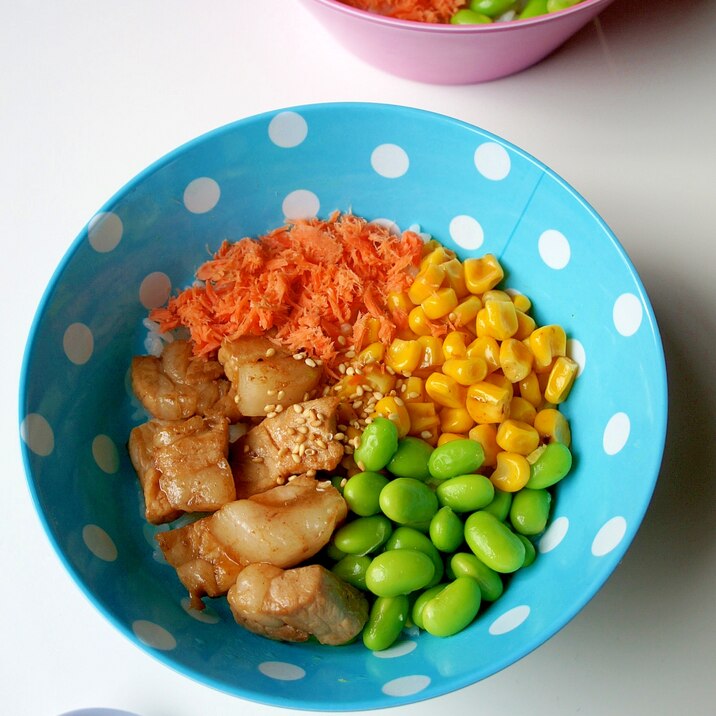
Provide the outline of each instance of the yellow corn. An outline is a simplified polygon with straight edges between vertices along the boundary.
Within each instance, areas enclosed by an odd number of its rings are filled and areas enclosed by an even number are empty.
[[[470,292],[468,290],[465,283],[464,272],[464,266],[456,257],[442,264],[445,272],[446,285],[453,289],[459,299],[468,296]]]
[[[530,372],[526,377],[519,381],[518,385],[520,396],[529,402],[536,408],[540,406],[543,400],[538,378],[534,372]]]
[[[442,431],[448,433],[466,433],[474,426],[475,422],[464,407],[458,408],[449,408],[445,407],[440,412],[440,426]]]
[[[441,248],[442,246],[436,239],[431,239],[423,244],[422,257],[425,258],[435,250]]]
[[[380,393],[378,394],[386,395],[396,387],[396,376],[385,371],[382,366],[370,365],[364,369],[363,376],[366,386],[370,391]]]
[[[484,360],[490,373],[500,368],[499,353],[499,345],[495,339],[489,336],[480,336],[470,343],[467,348],[467,358],[473,358],[478,357]]]
[[[507,292],[500,290],[496,289],[492,289],[487,291],[482,295],[482,299],[483,303],[489,300],[493,300],[507,302],[512,302],[511,296]]]
[[[495,467],[497,454],[500,452],[500,448],[496,441],[497,430],[495,425],[491,424],[479,424],[471,428],[468,434],[469,438],[481,444],[484,452],[484,459],[482,465],[486,467]]]
[[[502,388],[508,392],[511,400],[514,393],[514,387],[510,380],[503,374],[499,372],[494,372],[485,377],[485,382],[495,385]]]
[[[466,327],[469,329],[473,328],[478,311],[482,308],[482,301],[477,295],[471,295],[460,301],[453,311],[447,317],[455,327]]]
[[[408,324],[410,329],[418,336],[427,336],[432,334],[429,318],[428,319],[422,306],[419,305],[412,308],[408,315]]]
[[[552,369],[549,374],[549,378],[544,393],[544,397],[549,403],[558,404],[562,403],[568,396],[577,374],[578,368],[578,364],[570,358],[565,356],[560,356],[556,360]]]
[[[471,293],[479,295],[495,287],[504,277],[504,272],[499,262],[495,256],[491,254],[487,254],[480,258],[473,258],[467,259],[464,263],[464,275],[467,288]]]
[[[392,312],[401,312],[407,314],[413,308],[413,304],[410,300],[407,292],[389,292],[386,298],[387,307]]]
[[[435,264],[442,264],[455,258],[455,253],[441,245],[439,245],[433,249],[426,255],[422,258],[420,265],[420,271],[424,270],[428,265]]]
[[[526,456],[538,447],[540,440],[539,432],[532,426],[527,423],[516,420],[511,417],[501,424],[497,430],[497,434],[496,439],[499,446],[505,451]]]
[[[551,442],[559,442],[569,447],[571,443],[571,432],[568,420],[562,413],[553,408],[546,408],[537,412],[534,422],[534,426],[542,438],[547,439]]]
[[[372,317],[367,320],[367,329],[363,341],[363,346],[360,347],[369,345],[378,341],[379,339],[380,321],[376,318]]]
[[[525,456],[510,452],[499,452],[496,458],[496,465],[495,469],[489,478],[496,488],[506,492],[516,492],[522,489],[526,484],[530,476],[530,466]]]
[[[478,357],[472,358],[452,358],[444,362],[442,369],[443,373],[452,378],[458,383],[463,386],[469,386],[482,380],[487,376],[487,366],[484,360]]]
[[[512,293],[512,300],[515,305],[516,309],[525,313],[529,311],[532,305],[530,299],[526,295],[519,293]]]
[[[519,421],[532,425],[533,426],[537,411],[535,406],[525,399],[519,396],[514,396],[510,402],[510,418]]]
[[[415,305],[420,304],[426,298],[436,291],[442,285],[445,275],[445,271],[440,264],[428,264],[423,270],[419,272],[408,290],[408,296]]]
[[[418,366],[422,358],[422,347],[417,340],[410,340],[394,339],[388,349],[385,359],[386,365],[398,373],[404,374],[413,372]]]
[[[477,423],[500,423],[509,417],[509,408],[512,395],[512,390],[500,385],[496,385],[491,382],[483,381],[470,386],[467,390],[467,397],[465,406],[473,420]]]
[[[362,387],[364,379],[364,376],[353,375],[355,376],[343,376],[333,387],[334,395],[340,399],[342,403],[352,401],[352,397],[356,392],[358,387]]]
[[[540,390],[544,396],[545,391],[548,384],[551,370],[553,363],[547,370],[535,371],[537,377]]]
[[[410,417],[411,426],[410,431],[410,435],[417,436],[434,444],[437,439],[437,435],[439,430],[439,418],[434,403],[430,402],[425,402],[421,403],[415,402],[412,403],[408,402],[405,406]]]
[[[400,388],[400,396],[406,403],[415,402],[425,402],[426,398],[424,390],[424,380],[417,376],[411,376],[405,379],[404,378]],[[403,386],[405,386],[405,390],[403,390]]]
[[[501,341],[511,337],[516,333],[518,326],[516,310],[512,302],[489,300],[484,303],[483,308],[479,311],[476,317],[476,332],[477,336],[487,335]]]
[[[401,438],[410,433],[411,423],[408,411],[404,402],[400,398],[396,398],[392,396],[388,396],[379,400],[376,404],[372,417],[382,416],[390,420],[395,423],[398,430],[398,434]]]
[[[454,289],[449,287],[439,289],[422,300],[420,303],[428,319],[435,320],[446,316],[452,312],[458,305],[458,298]]]
[[[432,336],[420,336],[417,340],[422,347],[422,358],[417,370],[426,376],[440,368],[444,361],[442,347],[442,342],[439,338]]]
[[[378,363],[383,360],[385,353],[385,348],[382,342],[376,341],[367,346],[356,356],[355,361],[357,363],[364,366],[374,363]]]
[[[522,341],[512,338],[508,338],[501,343],[499,354],[500,366],[505,376],[513,383],[519,382],[531,373],[533,361],[533,356],[530,350]]]
[[[445,337],[443,341],[442,348],[444,360],[448,360],[452,358],[463,358],[467,357],[467,337],[465,333],[458,331],[450,331]]]
[[[442,406],[455,408],[464,407],[466,395],[464,387],[460,385],[451,377],[442,373],[434,372],[425,380],[425,390],[429,397],[436,403]]]
[[[535,329],[536,323],[534,319],[526,313],[516,307],[516,312],[518,328],[514,336],[514,338],[521,340],[527,339]]]
[[[566,335],[564,330],[561,326],[555,325],[548,325],[535,329],[529,337],[529,344],[534,356],[537,371],[548,368],[553,362],[558,357],[566,355]]]
[[[467,439],[467,434],[461,434],[445,432],[442,432],[439,437],[437,441],[437,445],[438,447],[442,445],[456,440],[460,440]]]

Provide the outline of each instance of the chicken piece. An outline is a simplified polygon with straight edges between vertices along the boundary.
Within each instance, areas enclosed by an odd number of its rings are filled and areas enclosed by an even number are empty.
[[[154,417],[165,420],[187,419],[195,415],[224,415],[234,423],[240,416],[231,384],[225,377],[221,365],[216,361],[193,356],[189,341],[176,340],[166,345],[160,358],[150,355],[133,357],[131,367],[132,389],[146,410]]]
[[[254,633],[276,640],[295,642],[305,642],[312,634],[321,644],[334,645],[344,644],[354,638],[362,629],[368,618],[369,608],[366,597],[356,588],[346,583],[322,566],[314,565],[285,570],[272,565],[259,563],[249,565],[240,573],[236,582],[228,591],[228,601],[236,622]]]
[[[232,341],[225,340],[218,352],[218,359],[235,390],[238,409],[245,416],[263,416],[267,414],[266,406],[277,406],[286,407],[303,400],[305,395],[311,393],[320,383],[323,372],[322,367],[311,361],[295,359],[291,354],[265,337],[246,336]]]
[[[275,487],[263,493],[229,503],[213,514],[186,526],[159,534],[155,536],[167,561],[176,568],[179,578],[189,592],[194,606],[201,609],[201,597],[205,594],[212,597],[224,594],[235,581],[242,567],[250,563],[265,562],[280,567],[294,566],[314,555],[328,543],[333,532],[346,518],[347,507],[342,495],[328,482],[322,482],[306,476],[299,476],[284,485]]]
[[[267,418],[232,445],[230,459],[236,482],[237,497],[242,498],[257,494],[285,482],[289,476],[319,470],[332,470],[339,464],[344,453],[343,445],[333,437],[337,433],[336,418],[337,398],[325,397],[303,403],[299,403],[271,418]]]

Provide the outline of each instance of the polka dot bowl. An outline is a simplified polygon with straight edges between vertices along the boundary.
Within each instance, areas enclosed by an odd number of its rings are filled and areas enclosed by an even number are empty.
[[[469,84],[490,81],[517,73],[544,59],[603,11],[614,0],[584,0],[577,5],[559,12],[527,19],[478,25],[431,24],[399,20],[356,9],[337,0],[301,0],[315,17],[345,48],[364,61],[394,75],[416,81],[437,84]]]
[[[532,651],[572,619],[608,578],[633,538],[649,502],[660,465],[666,423],[666,389],[663,353],[652,309],[637,274],[613,234],[587,203],[558,176],[520,149],[484,131],[449,118],[412,109],[373,104],[327,104],[282,110],[242,120],[203,136],[158,161],[118,193],[89,220],[57,270],[39,308],[27,348],[21,388],[20,426],[29,484],[47,532],[63,562],[93,603],[133,642],[169,666],[205,684],[247,699],[283,707],[319,710],[361,710],[409,703],[447,693],[487,677]],[[125,448],[129,429],[146,418],[128,390],[127,372],[131,356],[145,351],[147,309],[165,302],[171,288],[190,284],[195,268],[224,240],[259,235],[291,218],[349,210],[405,229],[416,224],[465,257],[491,252],[502,258],[509,283],[532,298],[538,321],[563,323],[570,336],[570,351],[582,372],[564,409],[573,426],[575,469],[558,487],[550,526],[539,540],[536,564],[514,576],[502,597],[463,632],[445,640],[407,630],[392,649],[374,655],[358,643],[342,647],[279,644],[247,633],[234,623],[224,600],[213,600],[202,614],[189,608],[183,588],[154,545],[155,528],[144,523],[139,487]]]

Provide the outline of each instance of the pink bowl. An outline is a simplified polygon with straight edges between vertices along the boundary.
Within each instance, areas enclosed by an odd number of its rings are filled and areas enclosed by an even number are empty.
[[[456,25],[432,24],[398,20],[358,10],[335,0],[301,0],[320,22],[350,51],[365,61],[389,73],[412,80],[437,84],[469,84],[492,80],[514,74],[542,60],[606,8],[614,0],[588,0],[558,13],[522,20],[484,25]]]

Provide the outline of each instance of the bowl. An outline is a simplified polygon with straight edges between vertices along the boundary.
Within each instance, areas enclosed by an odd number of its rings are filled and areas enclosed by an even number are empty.
[[[359,10],[335,0],[301,0],[306,7],[345,48],[366,62],[394,75],[416,81],[445,85],[478,83],[497,79],[522,71],[546,57],[604,10],[614,0],[588,0],[560,12],[522,20],[481,25],[467,25],[431,24],[399,20]]]
[[[20,431],[28,481],[40,517],[61,560],[91,601],[130,640],[166,665],[202,683],[249,700],[293,709],[358,710],[405,704],[441,695],[484,679],[526,655],[568,623],[594,595],[616,567],[636,533],[655,487],[665,436],[667,397],[664,360],[657,325],[646,293],[628,257],[602,219],[569,185],[529,154],[490,133],[448,117],[404,107],[346,103],[294,107],[247,118],[206,134],[159,160],[125,186],[89,219],[55,272],[38,309],[27,346],[20,390]],[[191,611],[179,580],[155,547],[156,528],[145,523],[139,487],[125,447],[130,428],[147,418],[129,391],[127,376],[131,356],[145,351],[147,309],[165,302],[171,288],[190,285],[195,269],[222,240],[260,235],[289,219],[347,211],[405,229],[416,224],[464,257],[492,252],[502,259],[510,283],[532,298],[538,321],[564,324],[581,374],[563,410],[572,423],[575,469],[558,487],[549,529],[539,538],[537,562],[516,574],[501,598],[464,631],[445,640],[408,630],[393,649],[371,654],[360,642],[341,647],[276,643],[251,634],[236,626],[224,600],[213,600],[204,612]]]

